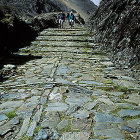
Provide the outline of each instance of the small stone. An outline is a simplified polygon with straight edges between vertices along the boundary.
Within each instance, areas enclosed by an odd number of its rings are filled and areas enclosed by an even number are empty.
[[[95,121],[98,122],[107,122],[111,123],[109,122],[116,123],[121,123],[124,121],[122,119],[113,115],[105,113],[106,114],[100,113],[96,113],[95,117],[94,118]]]
[[[78,110],[80,107],[79,105],[73,105],[69,107],[66,113],[67,117],[68,116]]]
[[[23,92],[21,93],[25,92],[25,89],[19,89],[18,92]]]
[[[62,99],[62,94],[60,93],[51,93],[49,96],[49,100],[54,100],[61,101]]]
[[[34,131],[36,127],[37,123],[34,121],[32,122],[31,122],[30,126],[27,131],[27,134],[25,134],[29,137],[32,137],[34,133]]]
[[[88,103],[84,105],[84,108],[88,110],[92,110],[98,103],[98,101],[93,101],[95,102],[88,102]]]
[[[19,93],[6,93],[8,94],[3,94],[1,98],[5,100],[8,99],[24,99],[30,96],[29,94]]]
[[[28,115],[24,120],[20,130],[15,139],[20,139],[21,138],[23,134],[25,134],[28,129],[29,121],[30,121],[31,113],[29,117]]]
[[[51,128],[51,130],[53,134],[52,139],[54,140],[58,140],[59,136],[58,132],[53,128]]]
[[[70,90],[70,92],[75,93],[82,93],[83,94],[90,95],[94,92],[93,91],[86,88],[80,87],[71,87]]]
[[[114,103],[108,98],[98,98],[98,101],[103,102],[108,105],[114,105]]]
[[[66,127],[70,124],[70,120],[63,119],[57,126],[58,130],[65,129],[63,128],[68,128]]]
[[[67,132],[65,133],[64,133],[62,137],[61,136],[60,140],[89,140],[90,134],[91,133],[85,132]]]
[[[124,125],[120,127],[122,128],[121,129],[128,132],[133,133],[137,133],[135,132],[137,131],[132,128],[128,126]]]
[[[52,103],[48,104],[48,108],[47,106],[46,111],[56,111],[63,112],[67,110],[68,109],[68,105],[64,103],[58,102],[54,103]]]
[[[93,92],[92,96],[101,96],[106,94],[104,90],[98,89],[94,91]]]
[[[20,121],[18,117],[14,117],[9,123],[14,124],[12,125],[16,125],[20,123]]]
[[[4,114],[0,114],[0,122],[8,119],[8,117]]]
[[[0,105],[0,109],[6,108],[4,109],[9,108],[16,108],[22,105],[24,101],[9,101],[5,102],[1,104]]]
[[[121,102],[122,100],[118,97],[114,96],[110,98],[113,102]]]
[[[41,126],[44,128],[48,127],[52,128],[56,128],[56,127],[60,121],[60,117],[58,112],[52,111],[54,112],[48,111],[44,117],[44,119],[41,123]]]
[[[88,118],[84,119],[80,119],[74,118],[73,120],[72,118],[72,122],[71,126],[72,130],[81,131],[90,131],[92,123],[92,119],[86,119]]]
[[[16,117],[14,118],[2,126],[0,126],[0,135],[4,135],[8,132],[12,130],[13,130],[13,129],[17,123],[18,125],[19,123],[19,118]]]
[[[42,94],[41,91],[37,90],[38,89],[34,89],[30,91],[32,92],[31,93],[34,95],[41,95]]]
[[[115,110],[117,108],[113,105],[100,104],[98,107],[97,111],[101,111],[105,113],[105,112],[108,113],[106,112],[110,113],[108,112]]]
[[[47,97],[42,97],[40,101],[40,104],[43,105],[46,103],[47,99]]]
[[[133,103],[140,104],[140,95],[137,93],[132,93],[134,94],[130,94],[128,99],[126,99],[124,100],[131,103],[132,102]]]
[[[127,126],[128,126],[136,130],[138,126],[140,123],[140,118],[136,119],[130,120],[127,121]]]
[[[80,110],[76,112],[71,115],[71,117],[77,118],[81,119],[88,118],[90,114],[87,110]]]
[[[93,85],[101,86],[105,84],[93,81],[80,81],[80,84]]]
[[[125,108],[123,107],[128,108],[134,108],[135,106],[131,104],[127,103],[116,103],[115,105],[120,108]]]
[[[114,140],[114,138],[124,139],[124,135],[120,133],[122,132],[120,130],[116,128],[111,128],[113,129],[106,129],[98,130],[94,130],[94,135],[97,136],[103,136],[108,138],[112,138]]]
[[[66,98],[65,102],[69,104],[70,104],[70,106],[76,105],[80,105],[79,106],[92,100],[91,99],[90,97],[69,97],[71,98]]]
[[[113,67],[115,65],[110,61],[105,61],[107,62],[102,62],[102,64],[107,66],[108,67]]]
[[[33,139],[34,140],[45,140],[49,137],[48,136],[47,132],[43,129],[42,129],[38,132],[38,136],[37,134]]]
[[[117,124],[113,123],[108,123],[104,122],[106,123],[96,123],[93,128],[93,131],[97,130],[101,130],[108,129],[117,128]]]
[[[108,92],[107,94],[111,95],[112,96],[120,96],[124,94],[124,92]]]
[[[140,111],[138,110],[133,110],[127,109],[123,109],[121,110],[117,113],[121,116],[119,117],[131,116],[135,116],[140,115]]]

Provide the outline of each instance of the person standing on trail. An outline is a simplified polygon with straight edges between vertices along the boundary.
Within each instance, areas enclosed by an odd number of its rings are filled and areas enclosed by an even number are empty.
[[[58,16],[59,24],[59,28],[63,28],[63,24],[65,20],[65,15],[62,11],[61,14],[60,12]]]
[[[68,19],[70,27],[71,29],[74,25],[75,19],[75,17],[72,11],[68,14]]]

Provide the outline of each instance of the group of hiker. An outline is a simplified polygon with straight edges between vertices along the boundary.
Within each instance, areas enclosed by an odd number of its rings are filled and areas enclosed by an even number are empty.
[[[59,28],[63,28],[63,24],[65,21],[66,19],[66,17],[69,23],[71,29],[72,27],[73,29],[75,21],[75,17],[72,11],[69,13],[67,13],[67,17],[64,12],[59,13],[58,16]]]

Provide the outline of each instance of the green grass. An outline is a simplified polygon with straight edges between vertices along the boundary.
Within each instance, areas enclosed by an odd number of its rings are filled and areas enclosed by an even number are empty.
[[[12,119],[18,115],[14,112],[16,111],[12,111],[5,114],[9,119]]]
[[[107,91],[113,91],[114,89],[114,87],[101,87],[100,89]]]
[[[10,18],[6,17],[0,21],[3,21],[1,22],[5,24],[6,23],[10,23],[11,19],[10,21]]]
[[[21,138],[20,140],[32,140],[32,138],[27,136],[26,135],[25,133]]]
[[[118,86],[114,86],[114,89],[120,92],[128,92],[128,88],[126,87]]]
[[[113,84],[113,81],[111,79],[108,79],[102,83],[106,84]]]
[[[39,125],[35,128],[34,133],[34,135],[37,135],[40,129],[41,131],[42,127]]]

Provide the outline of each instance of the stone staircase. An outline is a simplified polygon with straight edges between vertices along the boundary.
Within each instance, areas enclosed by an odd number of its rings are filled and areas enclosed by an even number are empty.
[[[94,44],[92,40],[92,36],[89,35],[86,29],[80,28],[76,28],[72,29],[47,29],[41,32],[34,42],[28,47],[20,49],[16,55],[30,57],[34,56],[35,58],[21,65],[17,65],[17,73],[4,82],[0,83],[0,92],[1,96],[0,105],[0,139],[9,140],[41,140],[45,139],[52,140],[100,140],[104,139],[111,140],[117,140],[140,139],[139,135],[140,133],[140,86],[137,80],[127,76],[126,72],[116,69],[104,52],[98,51],[98,44]]]

